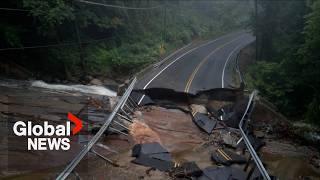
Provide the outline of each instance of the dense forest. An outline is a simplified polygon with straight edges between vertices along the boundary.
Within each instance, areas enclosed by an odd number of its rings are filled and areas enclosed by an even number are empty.
[[[183,46],[196,39],[209,39],[225,33],[245,27],[252,11],[253,2],[244,0],[242,4],[237,1],[200,1],[192,0],[188,1],[140,0],[131,1],[125,0],[101,0],[97,1],[69,0],[12,0],[0,2],[1,23],[0,34],[0,52],[2,61],[7,63],[6,67],[16,66],[28,73],[35,78],[49,81],[53,78],[58,79],[66,79],[70,81],[77,81],[86,75],[103,76],[115,78],[130,75],[174,50]],[[5,72],[6,76],[12,72]],[[5,71],[10,71],[2,67]]]
[[[12,0],[0,2],[0,54],[1,58],[0,69],[1,75],[13,78],[32,78],[55,82],[63,80],[80,82],[86,76],[101,76],[115,79],[128,76],[175,50],[197,39],[210,39],[228,32],[250,27],[256,36],[257,62],[249,67],[246,73],[246,78],[249,88],[257,88],[263,96],[276,105],[278,109],[292,119],[303,120],[320,125],[319,117],[320,111],[320,0],[287,0],[283,1],[265,0],[210,1],[182,0],[171,1],[167,0],[89,0]]]
[[[257,0],[257,13],[252,15],[251,25],[257,37],[257,62],[249,68],[246,78],[251,88],[258,88],[262,95],[277,106],[279,110],[294,120],[304,120],[315,124],[320,125],[320,50],[320,0],[298,1],[281,1]]]

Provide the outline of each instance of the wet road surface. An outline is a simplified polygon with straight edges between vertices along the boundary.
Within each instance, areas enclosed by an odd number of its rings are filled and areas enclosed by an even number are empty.
[[[228,64],[236,59],[237,54],[241,49],[255,40],[255,39],[250,33],[244,32],[238,32],[234,33],[231,33],[210,41],[194,46],[189,46],[177,51],[172,55],[163,63],[145,74],[139,81],[135,89],[164,88],[172,89],[179,92],[183,92],[195,94],[199,91],[217,88],[223,88],[230,87],[225,79],[230,79],[231,73],[227,73],[226,68]],[[140,104],[143,98],[139,98]]]

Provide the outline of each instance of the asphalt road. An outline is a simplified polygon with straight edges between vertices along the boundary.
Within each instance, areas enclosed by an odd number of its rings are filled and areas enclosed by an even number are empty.
[[[242,48],[255,40],[255,37],[249,33],[243,32],[234,32],[236,33],[231,33],[218,38],[195,46],[189,45],[177,51],[170,55],[141,77],[135,88],[135,89],[164,88],[172,89],[179,92],[185,92],[194,94],[201,90],[206,90],[216,88],[225,88],[229,86],[227,79],[231,79],[231,72],[226,70],[228,63],[234,61],[238,53]],[[139,101],[143,101],[142,96]]]

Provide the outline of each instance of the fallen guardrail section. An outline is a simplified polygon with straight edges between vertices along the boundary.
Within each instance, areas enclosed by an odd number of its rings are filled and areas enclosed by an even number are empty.
[[[258,169],[260,173],[265,180],[271,180],[270,176],[269,175],[261,161],[251,143],[247,135],[247,130],[250,119],[249,118],[252,111],[254,107],[254,97],[256,96],[257,92],[256,90],[252,92],[249,98],[248,104],[239,124],[239,128],[241,133],[242,138],[239,141],[243,140],[244,141],[249,152],[251,156],[248,161],[249,163],[251,158],[254,160],[255,164],[255,165]]]
[[[112,112],[108,117],[104,123],[99,130],[83,149],[80,152],[66,167],[57,177],[56,179],[59,180],[63,180],[67,178],[73,171],[74,169],[84,157],[89,152],[93,153],[99,157],[100,157],[113,165],[113,161],[112,161],[92,150],[92,148],[99,139],[104,133],[106,130],[110,130],[118,133],[121,134],[128,135],[115,128],[111,127],[110,126],[110,125],[115,124],[122,127],[127,129],[127,127],[120,122],[115,119],[116,116],[127,121],[132,122],[129,115],[130,112],[133,112],[133,109],[137,106],[133,100],[129,97],[138,79],[134,78],[119,101]]]

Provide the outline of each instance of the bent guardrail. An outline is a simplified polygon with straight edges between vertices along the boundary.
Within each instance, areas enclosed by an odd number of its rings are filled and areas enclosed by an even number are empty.
[[[94,145],[108,128],[116,115],[120,115],[118,112],[120,110],[124,112],[126,111],[123,108],[125,105],[132,91],[137,80],[138,79],[134,78],[121,98],[110,115],[101,127],[100,129],[88,143],[80,152],[66,167],[57,177],[56,179],[59,180],[63,180],[67,178],[70,174],[83,158],[91,149]],[[122,118],[129,120],[127,116],[126,118],[124,114],[120,116],[124,116]]]
[[[239,128],[243,139],[247,147],[249,152],[255,163],[258,168],[259,171],[265,180],[271,180],[270,176],[269,175],[261,161],[251,143],[244,130],[243,131],[243,127],[248,119],[249,113],[251,113],[252,110],[254,105],[253,101],[255,96],[257,93],[257,92],[255,89],[251,94],[245,111],[243,115],[239,124]]]

